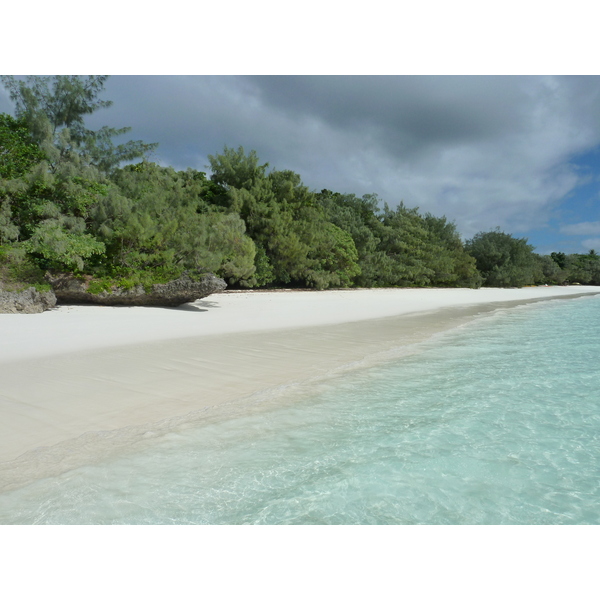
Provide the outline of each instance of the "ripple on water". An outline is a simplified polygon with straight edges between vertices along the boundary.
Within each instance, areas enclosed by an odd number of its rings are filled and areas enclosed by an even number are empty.
[[[0,496],[0,523],[103,523],[412,524],[568,524],[600,524],[600,510],[597,503],[600,481],[600,410],[597,390],[600,386],[600,297],[530,305],[489,316],[425,344],[421,353],[294,391],[295,403],[153,437],[145,449],[101,464],[80,468]]]

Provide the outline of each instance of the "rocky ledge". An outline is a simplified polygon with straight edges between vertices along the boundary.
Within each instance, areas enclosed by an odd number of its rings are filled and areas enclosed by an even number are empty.
[[[223,291],[226,287],[225,281],[212,274],[205,274],[198,280],[193,279],[185,272],[181,277],[164,284],[153,284],[148,292],[143,286],[139,285],[129,288],[113,287],[109,290],[103,290],[97,293],[91,293],[87,290],[93,280],[89,278],[77,278],[69,274],[53,274],[47,273],[46,278],[51,285],[59,304],[71,304],[90,303],[111,306],[157,306],[168,307],[177,306],[203,298],[213,293]]]
[[[20,291],[9,291],[0,288],[0,313],[5,313],[13,314],[17,313],[26,314],[31,314],[40,313],[46,310],[53,308],[56,304],[57,299],[54,293],[50,291],[42,292],[37,291],[34,286]]]

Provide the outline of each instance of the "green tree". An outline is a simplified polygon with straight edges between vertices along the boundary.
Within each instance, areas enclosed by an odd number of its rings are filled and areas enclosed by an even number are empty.
[[[358,262],[361,272],[354,278],[357,284],[363,286],[429,285],[478,287],[481,282],[474,260],[466,251],[453,223],[448,223],[445,217],[437,218],[430,214],[423,216],[419,214],[418,209],[409,209],[402,203],[395,209],[390,209],[386,204],[382,210],[376,195],[365,195],[361,199],[352,194],[340,194],[323,189],[316,197],[330,221],[353,236],[358,255]]]
[[[44,162],[35,165],[29,172],[16,179],[0,180],[0,201],[10,207],[13,223],[17,229],[17,238],[23,241],[29,238],[44,219],[61,215],[81,218],[85,220],[89,207],[96,202],[106,193],[106,187],[94,169],[84,168],[74,171],[63,164],[54,174],[48,171]]]
[[[387,277],[386,285],[399,286],[422,286],[430,284],[435,271],[429,266],[428,232],[416,208],[409,209],[402,202],[396,209],[392,209],[385,205],[382,218],[383,226],[380,247],[392,261],[392,268]]]
[[[85,128],[85,117],[99,109],[111,106],[113,102],[97,99],[103,91],[107,76],[28,76],[24,81],[11,76],[0,76],[0,80],[9,92],[10,97],[15,103],[16,116],[26,124],[33,139],[44,153],[53,172],[61,162],[67,161],[91,165],[103,172],[109,172],[121,163],[143,157],[156,148],[157,144],[147,144],[140,141],[130,141],[115,146],[113,138],[131,131],[129,127],[119,129],[104,127],[96,132]]]
[[[307,256],[310,265],[306,272],[306,279],[307,283],[319,289],[323,289],[334,286],[339,287],[350,287],[355,279],[360,274],[361,270],[358,264],[358,254],[353,240],[349,233],[344,231],[332,223],[324,222],[314,233],[310,249]]]
[[[43,155],[31,137],[25,118],[16,119],[7,114],[0,114],[0,178],[7,179],[18,178],[27,172],[37,163],[43,159]]]
[[[317,201],[323,209],[328,220],[347,233],[352,237],[356,248],[358,258],[357,262],[361,272],[355,277],[356,284],[365,287],[384,285],[385,274],[391,270],[391,260],[379,247],[383,233],[384,227],[380,219],[380,212],[377,195],[365,195],[360,198],[353,194],[339,194],[326,189],[317,194]]]
[[[483,286],[491,287],[520,287],[535,284],[537,264],[532,246],[528,244],[526,238],[518,239],[497,229],[489,232],[480,232],[465,244],[466,250],[475,258],[477,266],[484,280]]]
[[[425,227],[430,233],[430,245],[427,264],[434,272],[431,283],[437,286],[462,287],[479,287],[482,282],[482,278],[477,268],[475,259],[468,254],[454,223],[447,221],[446,217],[436,217],[428,212],[423,218]]]
[[[555,260],[552,256],[535,254],[535,257],[538,264],[538,275],[536,279],[536,283],[544,284],[561,285],[566,281],[567,273]]]
[[[225,186],[226,188],[251,189],[257,181],[264,178],[268,167],[268,162],[260,166],[258,157],[255,151],[253,150],[246,154],[243,147],[239,146],[237,150],[225,146],[222,153],[208,156],[213,174],[210,178],[216,183]]]
[[[17,240],[19,233],[19,229],[13,221],[10,203],[6,198],[0,198],[0,245]]]
[[[254,261],[256,250],[252,241],[245,233],[245,224],[236,213],[227,213],[205,201],[214,193],[214,184],[206,179],[205,174],[190,169],[178,172],[171,168],[145,162],[116,170],[112,178],[113,187],[90,211],[91,227],[97,237],[107,245],[107,266],[97,265],[98,272],[109,274],[129,274],[142,271],[154,272],[157,277],[174,277],[188,269],[210,271],[222,276],[232,284],[245,285],[254,275]]]
[[[566,265],[566,255],[562,252],[552,252],[550,255],[551,259],[560,267],[558,268],[564,269]]]
[[[81,218],[59,216],[61,217],[43,220],[33,234],[22,246],[30,253],[41,257],[48,268],[78,272],[83,270],[85,259],[97,254],[103,254],[105,249],[104,244],[85,231],[85,224]]]
[[[105,176],[121,162],[141,157],[156,145],[130,142],[115,147],[111,138],[126,132],[128,128],[118,130],[105,127],[96,132],[85,128],[85,116],[113,103],[98,99],[107,77],[88,76],[27,77],[24,81],[10,76],[2,76],[0,80],[5,86],[14,102],[17,119],[5,118],[1,120],[0,132],[4,149],[8,144],[10,152],[2,154],[10,159],[0,182],[0,239],[19,243],[41,267],[82,271],[86,264],[105,262],[106,244],[91,229],[91,210],[109,193],[110,183]]]
[[[577,283],[587,285],[600,285],[600,256],[591,251],[587,254],[570,254],[565,257],[565,270],[567,274],[567,281],[570,283]]]
[[[225,193],[218,203],[227,210],[236,213],[244,220],[247,232],[256,244],[254,285],[270,283],[306,286],[321,288],[350,285],[360,270],[356,263],[357,258],[353,240],[327,219],[325,212],[316,200],[315,194],[303,184],[299,175],[288,170],[266,172],[267,164],[261,165],[255,151],[246,154],[242,146],[236,151],[226,147],[222,155],[209,156],[213,182],[224,187]]]

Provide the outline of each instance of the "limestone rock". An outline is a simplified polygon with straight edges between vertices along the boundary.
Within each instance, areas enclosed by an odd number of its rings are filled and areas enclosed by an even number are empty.
[[[203,276],[199,281],[195,281],[186,272],[179,278],[164,284],[154,284],[148,292],[143,286],[138,285],[128,289],[117,287],[91,294],[88,289],[92,281],[91,277],[83,278],[77,278],[69,274],[53,274],[47,273],[46,278],[52,287],[57,299],[60,304],[70,304],[89,303],[113,306],[176,306],[203,298],[213,293],[223,291],[226,287],[225,281],[210,273]]]
[[[0,313],[15,313],[30,314],[39,313],[52,308],[56,305],[56,297],[54,293],[50,291],[42,292],[37,291],[34,287],[30,287],[20,291],[9,291],[0,288]]]

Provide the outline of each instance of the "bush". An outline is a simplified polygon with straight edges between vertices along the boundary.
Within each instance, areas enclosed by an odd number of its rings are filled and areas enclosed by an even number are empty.
[[[49,291],[52,287],[44,280],[44,271],[37,266],[26,253],[22,247],[5,245],[0,247],[0,283],[4,289],[11,291],[19,291],[33,286],[37,291]]]

